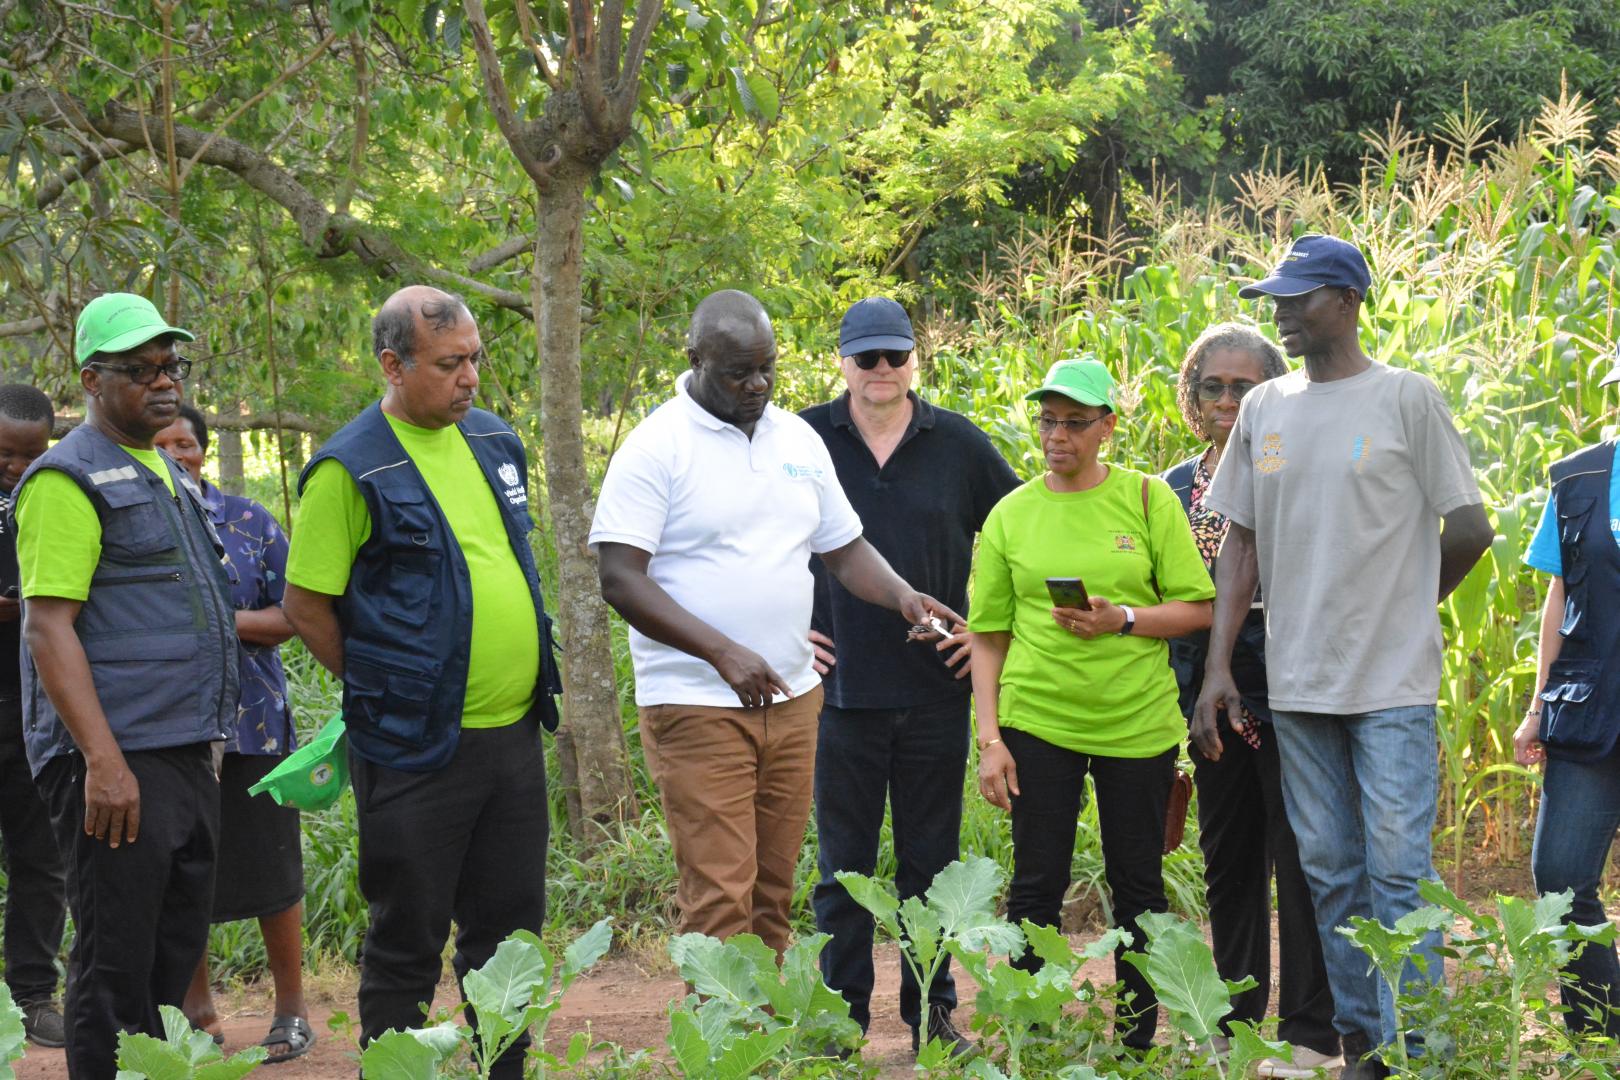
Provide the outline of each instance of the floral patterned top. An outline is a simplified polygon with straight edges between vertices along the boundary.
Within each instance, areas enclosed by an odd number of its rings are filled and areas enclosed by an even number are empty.
[[[223,493],[205,480],[201,483],[204,505],[223,544],[233,606],[237,610],[258,610],[282,603],[289,540],[269,511],[249,498]],[[240,688],[236,733],[225,750],[248,755],[285,755],[294,748],[296,739],[279,647],[254,645],[239,639]]]
[[[1212,479],[1207,453],[1198,459],[1194,467],[1188,516],[1197,547],[1207,567],[1213,575],[1215,561],[1228,530],[1228,518],[1205,506],[1205,498]],[[1245,708],[1245,726],[1242,733],[1243,740],[1257,750],[1260,745],[1260,720]]]

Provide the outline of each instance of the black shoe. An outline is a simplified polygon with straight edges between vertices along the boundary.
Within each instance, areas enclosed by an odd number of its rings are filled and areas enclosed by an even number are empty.
[[[951,1057],[963,1057],[976,1052],[976,1045],[954,1026],[951,1010],[944,1006],[931,1004],[928,1008],[927,1021],[927,1036],[929,1040],[936,1040],[945,1044]],[[914,1055],[920,1050],[922,1038],[919,1028],[912,1026],[912,1050]]]
[[[66,1046],[64,1017],[51,1000],[39,1000],[18,1005],[23,1013],[23,1024],[25,1035],[35,1045],[46,1048],[60,1048]]]
[[[1373,1042],[1366,1034],[1356,1033],[1342,1037],[1342,1042],[1345,1065],[1340,1074],[1340,1080],[1384,1080],[1391,1075],[1389,1070],[1374,1051]]]

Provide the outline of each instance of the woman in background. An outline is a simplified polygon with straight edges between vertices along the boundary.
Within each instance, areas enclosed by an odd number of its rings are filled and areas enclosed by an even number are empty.
[[[302,989],[302,901],[304,890],[299,812],[246,792],[294,749],[295,735],[278,646],[294,635],[281,609],[288,542],[273,516],[250,498],[222,493],[201,476],[210,435],[203,416],[189,404],[182,404],[179,417],[153,440],[199,485],[212,522],[223,544],[236,614],[240,670],[240,691],[235,738],[226,745],[220,770],[221,808],[213,923],[258,919],[275,989],[274,1017],[263,1044],[269,1053],[266,1063],[284,1062],[306,1054],[315,1042]],[[194,976],[183,1007],[193,1026],[222,1040],[205,957]]]

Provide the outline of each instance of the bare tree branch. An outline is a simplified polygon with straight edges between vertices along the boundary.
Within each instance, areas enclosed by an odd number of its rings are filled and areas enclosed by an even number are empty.
[[[364,159],[368,139],[370,111],[369,106],[369,72],[365,49],[359,35],[356,31],[350,34],[349,43],[354,62],[355,84],[355,116],[348,172],[340,184],[334,206],[334,213],[348,214],[356,190]]]
[[[48,325],[47,320],[39,315],[29,318],[11,322],[0,323],[0,338],[22,336],[37,333],[46,329]],[[522,238],[527,242],[529,238]]]
[[[543,82],[555,92],[561,92],[563,88],[559,75],[553,71],[538,40],[538,23],[526,0],[515,0],[515,7],[518,18],[520,35],[534,57],[538,73]]]
[[[516,117],[490,32],[482,0],[463,0],[467,27],[471,32],[474,50],[484,82],[485,97],[502,133],[520,164],[536,185],[543,187],[550,182],[550,166],[534,154],[525,127]]]
[[[662,14],[663,0],[637,0],[636,17],[628,39],[623,63],[614,88],[615,114],[621,124],[628,124],[639,99],[641,69],[653,30]]]
[[[495,247],[474,257],[468,264],[468,270],[473,273],[481,273],[530,251],[535,243],[535,234],[527,233],[513,236]]]
[[[623,30],[624,0],[603,0],[598,19],[597,33],[600,50],[600,71],[604,84],[611,85],[618,79]]]
[[[205,421],[210,428],[240,431],[281,429],[319,435],[327,434],[333,425],[321,425],[306,417],[296,414],[284,412],[278,415],[273,413],[265,414],[204,413]],[[59,438],[83,423],[84,419],[81,415],[57,413],[53,435]]]
[[[597,37],[594,5],[587,0],[569,0],[568,15],[570,40],[573,44],[573,63],[584,120],[591,130],[600,133],[610,132],[615,128],[614,115],[604,89],[604,78],[596,56]]]
[[[494,304],[530,317],[533,311],[528,297],[431,264],[401,248],[384,230],[345,214],[335,214],[289,172],[257,150],[224,135],[208,135],[184,124],[174,125],[176,152],[230,172],[284,209],[298,229],[303,242],[318,258],[330,259],[352,254],[372,271],[385,278],[408,273],[421,279],[472,293]],[[32,85],[0,96],[0,108],[52,126],[72,126],[78,117],[84,133],[145,145],[142,114],[111,101],[91,115],[78,100],[61,92]]]

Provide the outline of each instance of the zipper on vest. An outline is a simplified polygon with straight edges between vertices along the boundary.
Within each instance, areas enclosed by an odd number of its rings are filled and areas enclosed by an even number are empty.
[[[100,586],[108,586],[125,584],[152,583],[164,581],[170,581],[179,582],[183,581],[183,574],[178,571],[166,572],[116,578],[94,583]]]

